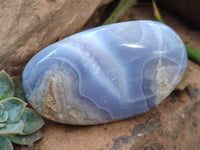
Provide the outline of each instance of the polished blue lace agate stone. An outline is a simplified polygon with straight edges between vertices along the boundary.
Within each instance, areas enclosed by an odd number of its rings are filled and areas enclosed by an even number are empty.
[[[32,58],[23,71],[23,85],[26,96],[29,102],[40,114],[49,119],[55,121],[68,124],[85,125],[106,123],[124,119],[146,112],[157,105],[170,94],[182,78],[187,65],[187,57],[185,48],[183,43],[177,34],[169,27],[163,24],[153,21],[130,21],[98,27],[75,34],[49,46],[41,51]]]

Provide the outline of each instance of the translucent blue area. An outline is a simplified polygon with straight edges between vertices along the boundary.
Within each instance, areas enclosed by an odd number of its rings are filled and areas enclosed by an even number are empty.
[[[187,57],[185,48],[179,36],[169,27],[163,24],[153,21],[130,21],[103,26],[95,28],[75,34],[67,38],[47,47],[34,56],[29,62],[25,68],[23,74],[23,85],[27,97],[29,97],[32,93],[40,84],[45,72],[57,68],[52,68],[53,65],[57,64],[59,70],[68,70],[69,66],[75,71],[74,76],[78,81],[78,85],[74,85],[77,90],[76,95],[82,98],[85,103],[91,103],[95,105],[96,109],[101,109],[111,116],[110,121],[118,120],[130,117],[148,111],[157,104],[158,93],[155,93],[156,88],[156,83],[155,79],[157,71],[158,62],[161,61],[163,66],[175,66],[180,69],[180,77],[176,80],[180,80],[183,74],[187,64]]]

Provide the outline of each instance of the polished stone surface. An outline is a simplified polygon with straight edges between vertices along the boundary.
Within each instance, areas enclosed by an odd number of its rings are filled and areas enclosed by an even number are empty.
[[[105,123],[128,118],[147,111],[158,104],[169,95],[183,76],[187,63],[187,57],[185,48],[182,41],[172,29],[163,24],[152,21],[132,21],[103,26],[95,28],[75,34],[56,43],[49,46],[34,56],[26,66],[23,73],[23,84],[26,95],[30,103],[40,114],[49,119],[60,122],[70,124],[81,124],[81,125]]]

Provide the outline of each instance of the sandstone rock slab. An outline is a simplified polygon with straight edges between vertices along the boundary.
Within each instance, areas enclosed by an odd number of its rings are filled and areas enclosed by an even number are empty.
[[[112,0],[46,0],[20,0],[16,1],[10,0],[2,0],[0,3],[0,65],[0,69],[6,69],[6,71],[14,75],[20,75],[25,65],[30,58],[36,53],[43,48],[52,43],[68,35],[72,34],[76,32],[83,26],[93,13],[97,7],[102,5],[111,1]]]

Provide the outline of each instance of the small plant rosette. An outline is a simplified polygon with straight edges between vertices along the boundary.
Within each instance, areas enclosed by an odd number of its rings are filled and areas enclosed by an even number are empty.
[[[34,111],[33,109],[26,107],[27,105],[25,95],[23,89],[22,83],[18,77],[14,77],[12,78],[3,70],[1,71],[0,72],[0,150],[13,150],[13,143],[21,145],[30,145],[34,143],[36,141],[42,138],[43,136],[40,130],[41,128],[44,124],[44,122],[41,116]]]

